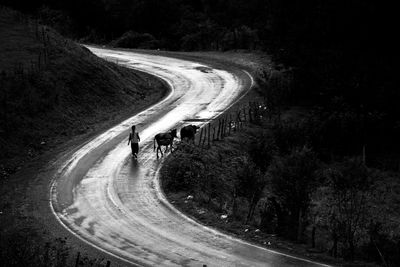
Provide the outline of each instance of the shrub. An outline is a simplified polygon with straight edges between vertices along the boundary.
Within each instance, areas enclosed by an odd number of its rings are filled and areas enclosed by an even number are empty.
[[[115,47],[128,48],[134,48],[153,49],[157,48],[159,45],[159,43],[156,38],[152,35],[148,33],[138,33],[133,31],[129,31],[125,33],[122,36],[115,40],[111,42],[111,45]]]

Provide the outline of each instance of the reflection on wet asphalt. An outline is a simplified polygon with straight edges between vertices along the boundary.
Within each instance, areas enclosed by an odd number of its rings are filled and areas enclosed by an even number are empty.
[[[118,51],[89,47],[91,51],[101,57],[118,62],[128,67],[153,74],[168,82],[172,89],[170,94],[163,100],[157,104],[125,121],[95,138],[76,151],[60,170],[51,188],[51,205],[54,212],[64,226],[74,234],[94,246],[126,261],[140,265],[159,266],[235,266],[314,266],[319,264],[267,250],[230,237],[203,226],[189,219],[176,210],[165,200],[158,182],[158,172],[162,159],[158,160],[153,149],[154,135],[187,124],[203,125],[217,116],[248,90],[252,81],[251,77],[243,78],[222,70],[217,70],[201,64],[167,57],[122,51]],[[138,125],[141,138],[139,157],[136,161],[131,157],[127,139],[130,127],[134,124]]]

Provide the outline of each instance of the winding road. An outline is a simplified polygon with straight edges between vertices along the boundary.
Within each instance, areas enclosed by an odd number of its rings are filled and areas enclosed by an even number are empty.
[[[176,210],[164,197],[158,181],[158,173],[162,160],[157,160],[153,148],[153,138],[156,133],[163,132],[173,128],[179,128],[191,121],[201,126],[221,114],[250,89],[253,81],[249,74],[239,69],[230,72],[209,67],[202,64],[174,58],[123,51],[119,51],[88,47],[92,52],[101,57],[118,62],[130,68],[146,72],[159,77],[169,84],[171,91],[162,101],[141,112],[82,145],[64,164],[59,170],[51,185],[50,207],[60,223],[74,235],[93,246],[122,260],[128,265],[153,266],[324,266],[317,263],[265,249],[231,237],[201,225]],[[132,124],[136,124],[141,136],[141,149],[137,162],[131,159],[127,138]]]

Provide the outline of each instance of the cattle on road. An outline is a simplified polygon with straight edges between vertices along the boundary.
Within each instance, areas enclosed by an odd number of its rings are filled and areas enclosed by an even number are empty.
[[[156,147],[156,141],[157,143],[157,158],[159,158],[158,151],[160,151],[162,156],[163,156],[163,153],[161,149],[161,146],[166,146],[164,153],[167,151],[169,145],[171,149],[172,152],[172,148],[173,140],[176,136],[177,138],[177,130],[175,129],[172,130],[166,133],[158,133],[154,138],[154,151]]]
[[[196,132],[200,127],[195,125],[188,125],[181,128],[180,133],[181,140],[187,139],[187,141],[194,141],[195,134]]]

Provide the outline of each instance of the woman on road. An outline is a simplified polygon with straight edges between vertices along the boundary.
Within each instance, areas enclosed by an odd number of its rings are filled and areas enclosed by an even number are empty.
[[[133,156],[136,160],[137,158],[137,154],[139,150],[139,146],[138,144],[140,140],[140,138],[138,132],[136,132],[136,128],[134,124],[131,128],[132,130],[130,134],[129,135],[128,145],[131,144],[132,157]]]

